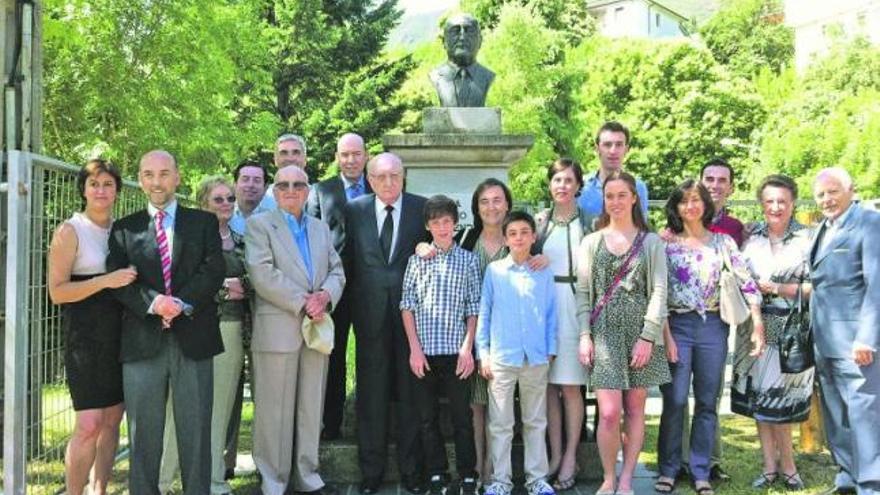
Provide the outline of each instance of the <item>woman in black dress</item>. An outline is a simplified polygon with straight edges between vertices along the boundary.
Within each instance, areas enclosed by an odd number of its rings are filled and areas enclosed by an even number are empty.
[[[126,267],[106,274],[105,259],[108,251],[107,242],[112,222],[112,209],[122,184],[120,173],[112,164],[103,160],[90,160],[78,173],[76,184],[84,205],[83,211],[76,213],[57,228],[52,239],[49,252],[48,290],[52,302],[63,305],[63,329],[65,333],[65,363],[68,385],[76,414],[75,427],[67,447],[65,461],[66,493],[80,495],[88,483],[92,494],[105,494],[119,439],[119,425],[124,411],[119,344],[121,324],[121,309],[108,290],[128,285],[136,278],[136,270]]]

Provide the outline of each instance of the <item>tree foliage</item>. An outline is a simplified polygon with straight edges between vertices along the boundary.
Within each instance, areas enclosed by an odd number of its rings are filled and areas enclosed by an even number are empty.
[[[780,0],[727,0],[722,8],[700,29],[700,33],[716,60],[738,74],[748,77],[767,67],[778,74],[785,65],[790,63],[794,54],[794,35],[792,29],[782,23],[782,5]]]
[[[558,32],[565,33],[562,39],[568,44],[574,46],[595,32],[595,21],[588,11],[586,1],[554,0],[461,0],[460,6],[462,11],[471,13],[480,20],[482,27],[490,29],[499,24],[504,7],[508,5],[525,7],[534,15],[541,18],[547,28]]]
[[[663,198],[674,184],[683,178],[696,176],[703,162],[714,156],[723,156],[738,164],[748,159],[747,149],[724,145],[728,143],[748,143],[753,131],[765,118],[758,95],[748,81],[733,75],[717,63],[707,51],[686,42],[656,42],[594,38],[572,51],[566,65],[581,81],[573,99],[578,102],[575,123],[580,131],[578,157],[586,161],[588,169],[598,166],[591,149],[595,131],[606,120],[619,120],[630,128],[632,135],[626,168],[647,181],[651,198]]]

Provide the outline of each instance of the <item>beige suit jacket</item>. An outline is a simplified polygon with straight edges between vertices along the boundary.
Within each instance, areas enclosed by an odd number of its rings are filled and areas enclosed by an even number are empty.
[[[325,290],[331,295],[331,306],[335,307],[342,293],[345,283],[342,263],[333,246],[329,227],[319,219],[309,216],[306,222],[314,276],[310,282],[303,258],[280,209],[252,216],[248,221],[245,238],[246,246],[246,264],[250,279],[255,291],[253,335],[251,345],[252,351],[275,352],[297,352],[303,344],[301,329],[305,297],[310,292]]]

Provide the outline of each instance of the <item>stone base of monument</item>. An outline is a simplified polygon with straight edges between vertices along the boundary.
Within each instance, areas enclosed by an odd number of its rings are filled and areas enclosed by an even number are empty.
[[[514,135],[501,133],[501,111],[496,108],[427,108],[423,113],[423,134],[385,135],[383,139],[385,149],[401,157],[407,170],[406,191],[428,197],[437,194],[445,194],[460,202],[461,224],[466,225],[471,223],[470,200],[475,186],[486,178],[493,177],[507,183],[509,168],[526,154],[535,141],[531,135]]]
[[[320,447],[320,469],[323,479],[336,484],[360,482],[360,472],[358,466],[357,446],[353,428],[353,407],[347,411],[342,439],[331,441],[322,441]],[[585,480],[593,480],[601,478],[602,471],[597,446],[594,442],[588,442],[585,438],[593,438],[586,431],[579,446],[577,457],[580,469],[578,479]],[[455,452],[452,440],[452,428],[446,401],[441,399],[439,413],[442,431],[446,440],[447,459],[449,460],[450,474],[455,475]],[[520,435],[521,425],[517,417],[512,455],[512,460],[515,480],[524,480],[522,467],[523,459],[523,447]],[[385,482],[399,482],[399,474],[397,470],[397,454],[393,438],[389,438],[389,446]],[[347,405],[355,401],[352,395],[347,401]],[[392,437],[395,422],[392,416]],[[592,429],[592,416],[588,425]]]

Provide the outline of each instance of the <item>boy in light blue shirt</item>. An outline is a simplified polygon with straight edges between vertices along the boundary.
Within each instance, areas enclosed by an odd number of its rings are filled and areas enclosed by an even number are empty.
[[[557,353],[557,328],[554,277],[549,269],[531,271],[527,264],[532,246],[536,241],[535,220],[526,212],[514,211],[509,214],[502,227],[510,255],[487,266],[483,283],[476,341],[481,373],[489,382],[489,416],[490,452],[494,468],[491,485],[486,490],[486,495],[509,495],[512,489],[511,449],[514,424],[514,391],[519,383],[524,447],[524,466],[528,495],[554,495],[554,489],[547,483],[548,463],[545,440],[546,421],[546,394],[549,364]]]

